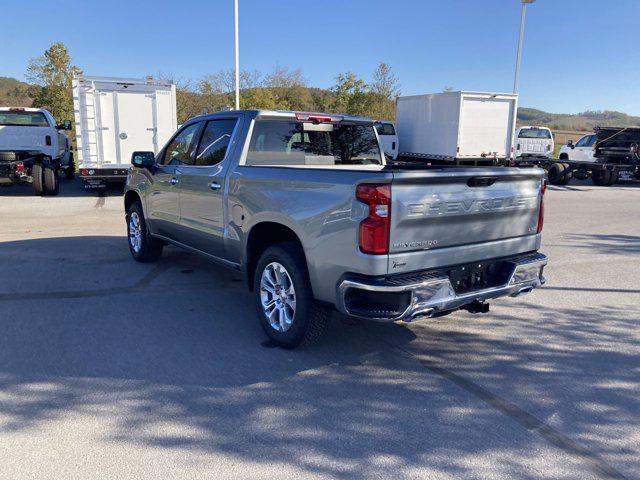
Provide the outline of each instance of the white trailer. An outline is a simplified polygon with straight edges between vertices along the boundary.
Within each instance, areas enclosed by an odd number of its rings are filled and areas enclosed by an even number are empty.
[[[512,158],[517,107],[517,94],[470,92],[460,91],[401,97],[397,98],[396,123],[398,132],[400,159],[423,159],[437,161],[454,162],[464,164],[499,163]]]
[[[107,182],[125,182],[130,164],[131,154],[135,151],[159,151],[177,129],[175,84],[164,80],[82,76],[76,78],[72,81],[76,132],[78,167],[86,188],[95,188],[105,186]]]

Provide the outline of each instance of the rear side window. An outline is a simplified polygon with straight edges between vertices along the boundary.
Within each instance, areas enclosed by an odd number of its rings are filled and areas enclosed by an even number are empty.
[[[393,125],[393,124],[388,123],[384,123],[382,124],[378,124],[377,123],[376,128],[378,135],[389,135],[391,136],[396,135],[395,129]]]
[[[0,111],[0,125],[5,126],[25,126],[44,127],[48,127],[49,125],[44,114],[40,112],[16,111]]]
[[[364,125],[343,123],[337,124],[318,124],[269,120],[256,120],[245,164],[254,166],[265,165],[285,166],[296,165],[369,165],[382,163],[381,155],[372,125]]]
[[[162,163],[164,165],[191,165],[193,162],[193,150],[195,147],[195,143],[194,138],[201,124],[197,123],[186,127],[177,134],[166,148]]]
[[[195,159],[195,166],[212,166],[217,164],[224,160],[236,123],[236,119],[226,119],[224,120],[216,120],[208,121],[202,136]]]
[[[541,139],[551,139],[551,133],[548,129],[530,128],[528,129],[521,129],[519,133],[518,138]]]

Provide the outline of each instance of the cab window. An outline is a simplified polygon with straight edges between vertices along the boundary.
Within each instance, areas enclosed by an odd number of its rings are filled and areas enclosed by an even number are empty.
[[[217,164],[224,160],[236,123],[236,119],[224,119],[208,121],[205,128],[196,154],[195,161],[195,166],[212,166]]]
[[[596,137],[593,135],[587,135],[583,137],[574,145],[577,147],[584,147],[588,146],[592,139],[592,137]]]
[[[392,136],[396,134],[393,124],[387,123],[382,123],[380,124],[376,124],[376,128],[378,135],[383,135]]]
[[[183,129],[177,134],[166,148],[164,154],[161,164],[164,165],[189,165],[193,164],[193,151],[195,148],[195,143],[194,139],[201,125],[197,123],[188,126]]]

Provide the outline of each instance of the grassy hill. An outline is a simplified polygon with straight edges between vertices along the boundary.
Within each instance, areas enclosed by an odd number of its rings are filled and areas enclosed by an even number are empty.
[[[29,91],[30,87],[29,84],[10,77],[0,77],[0,106],[16,106],[27,107],[32,104],[32,99]]]
[[[550,113],[535,109],[522,107],[518,109],[517,123],[520,125],[530,125],[545,126],[554,130],[592,131],[595,126],[640,126],[640,117],[636,116],[631,116],[621,112],[611,111],[588,111],[574,115],[566,114],[558,114]]]

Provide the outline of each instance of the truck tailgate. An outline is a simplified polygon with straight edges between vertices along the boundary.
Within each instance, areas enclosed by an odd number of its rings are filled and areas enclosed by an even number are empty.
[[[485,169],[449,169],[418,171],[395,171],[392,187],[390,238],[390,254],[424,251],[424,255],[430,255],[432,250],[475,245],[518,237],[535,235],[537,230],[541,197],[540,193],[544,172],[539,169],[496,168]],[[456,264],[453,257],[450,264]]]

